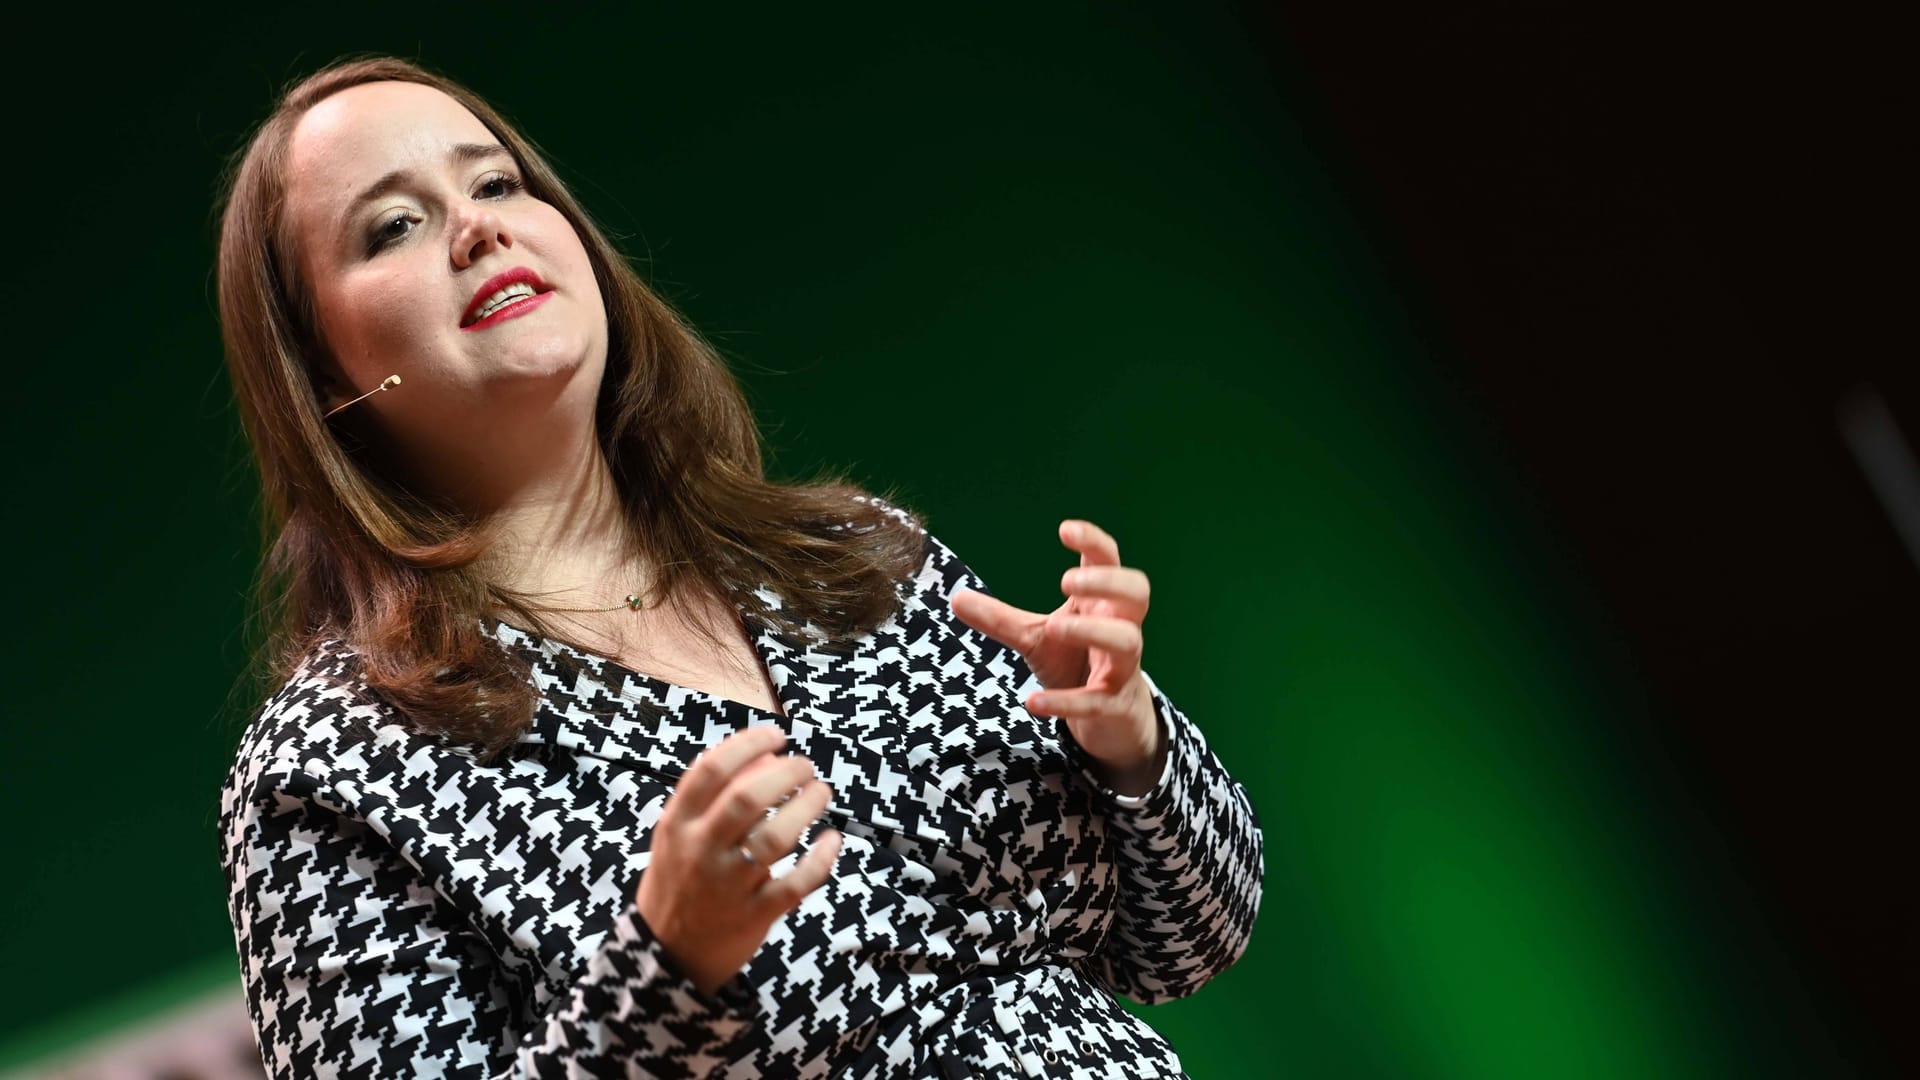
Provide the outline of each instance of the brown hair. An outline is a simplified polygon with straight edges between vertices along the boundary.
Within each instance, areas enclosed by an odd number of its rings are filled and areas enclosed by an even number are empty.
[[[649,600],[675,606],[691,590],[728,599],[797,633],[810,621],[835,640],[858,636],[885,620],[926,552],[923,528],[913,516],[838,476],[787,486],[764,478],[759,434],[744,394],[720,354],[642,281],[526,137],[472,91],[415,63],[390,56],[342,58],[292,85],[229,166],[218,245],[218,297],[227,365],[262,486],[263,553],[258,572],[252,633],[257,687],[276,687],[321,640],[339,639],[358,652],[365,684],[420,727],[475,746],[488,758],[512,743],[533,715],[537,697],[526,667],[487,634],[480,618],[489,611],[510,610],[521,625],[558,640],[529,599],[486,580],[476,567],[489,542],[488,524],[407,487],[381,462],[379,433],[360,423],[325,422],[316,369],[324,355],[308,291],[300,281],[285,203],[288,140],[304,112],[339,90],[374,81],[406,81],[438,88],[465,107],[513,153],[529,193],[557,208],[576,229],[595,271],[608,317],[608,356],[595,416],[598,437],[633,531],[660,572]],[[773,590],[781,606],[770,610],[752,591],[757,584]],[[695,628],[718,647],[711,628]]]

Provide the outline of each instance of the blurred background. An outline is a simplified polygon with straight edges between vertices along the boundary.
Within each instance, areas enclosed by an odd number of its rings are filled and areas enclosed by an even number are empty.
[[[1500,4],[1427,12],[1073,3],[949,7],[648,4],[623,14],[515,5],[161,11],[129,21],[44,13],[55,29],[9,50],[16,128],[7,449],[16,501],[6,541],[22,618],[11,627],[0,807],[15,839],[0,910],[0,1069],[25,1075],[238,1076],[253,1068],[215,831],[220,784],[251,703],[235,693],[256,537],[252,477],[222,365],[212,274],[218,175],[283,85],[348,51],[397,52],[464,80],[530,132],[650,281],[733,361],[763,422],[773,473],[794,480],[834,466],[909,503],[1005,599],[1032,609],[1057,604],[1062,516],[1100,522],[1155,585],[1145,664],[1248,788],[1265,826],[1266,898],[1247,956],[1193,998],[1137,1012],[1171,1039],[1193,1076],[1478,1077],[1914,1076],[1914,893],[1894,867],[1912,859],[1912,798],[1893,733],[1910,726],[1920,587],[1914,556],[1920,392],[1910,347],[1893,347],[1895,154],[1902,122],[1885,29],[1828,16],[1549,14]]]

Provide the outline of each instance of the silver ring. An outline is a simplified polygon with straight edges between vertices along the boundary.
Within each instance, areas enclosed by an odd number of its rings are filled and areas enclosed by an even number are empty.
[[[737,849],[744,862],[749,865],[753,865],[758,863],[748,845],[744,841],[739,844]]]

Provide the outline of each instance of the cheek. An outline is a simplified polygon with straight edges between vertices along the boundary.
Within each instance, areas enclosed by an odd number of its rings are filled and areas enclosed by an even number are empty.
[[[584,243],[558,210],[543,204],[537,224],[543,240],[545,249],[553,253],[556,260],[562,262],[570,280],[579,288],[592,288],[597,296],[597,286],[591,262],[587,255]]]
[[[434,306],[418,294],[407,275],[388,273],[356,277],[322,300],[329,306],[320,315],[339,362],[350,372],[371,374],[374,367],[392,367],[404,362],[404,355],[421,351],[426,344],[435,339]],[[394,373],[384,369],[378,376]]]

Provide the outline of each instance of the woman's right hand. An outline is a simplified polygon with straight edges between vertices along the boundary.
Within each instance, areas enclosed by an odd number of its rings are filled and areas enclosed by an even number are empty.
[[[807,827],[828,804],[833,793],[804,756],[775,754],[787,741],[780,728],[766,725],[735,731],[701,754],[670,794],[653,832],[650,857],[636,894],[636,907],[671,961],[708,995],[740,971],[764,941],[772,925],[828,879],[842,842],[838,831],[824,830],[804,857],[781,878],[772,878],[769,866],[792,851]],[[754,855],[751,864],[740,855],[743,842]]]

